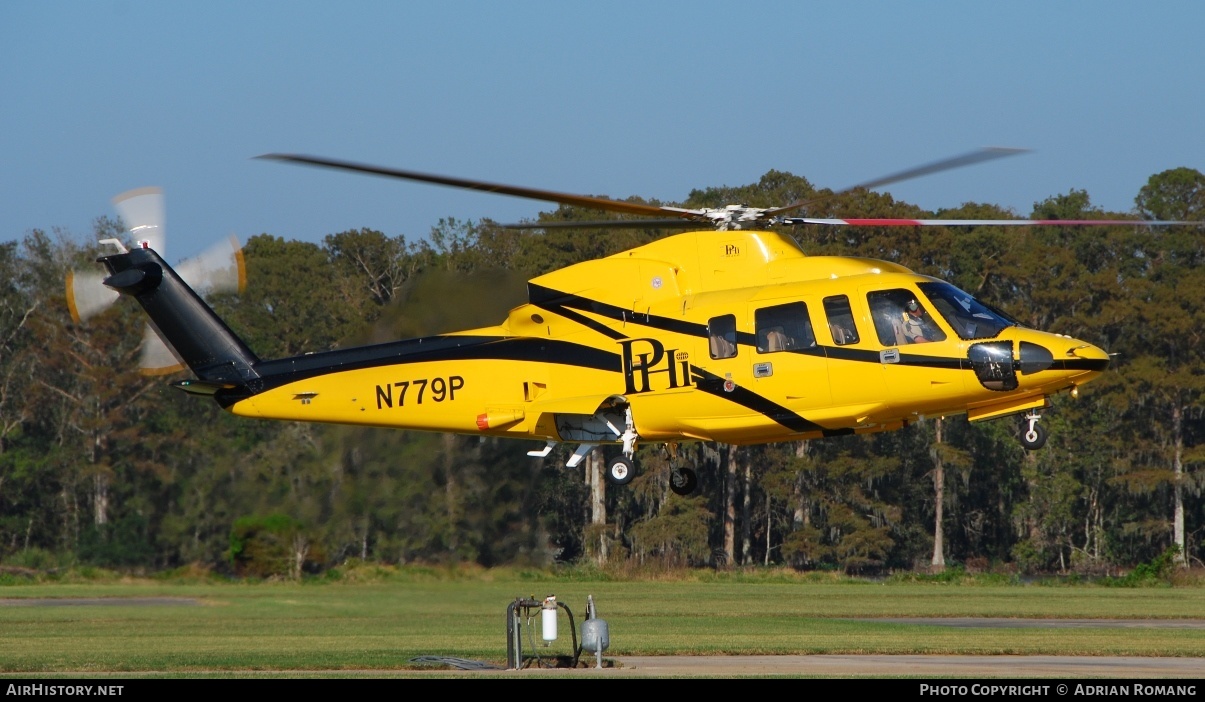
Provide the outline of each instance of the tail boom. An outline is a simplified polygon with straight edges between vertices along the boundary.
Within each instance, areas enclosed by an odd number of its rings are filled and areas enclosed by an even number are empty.
[[[231,387],[243,385],[260,377],[254,366],[260,360],[152,248],[137,248],[128,252],[99,258],[111,274],[103,283],[111,289],[134,298],[145,310],[154,329],[180,360],[194,372],[202,385]]]

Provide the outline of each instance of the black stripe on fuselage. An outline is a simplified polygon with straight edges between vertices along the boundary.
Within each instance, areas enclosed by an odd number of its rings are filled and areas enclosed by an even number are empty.
[[[1110,362],[1108,359],[1070,359],[1066,360],[1055,360],[1050,369],[1061,370],[1098,371],[1102,372],[1108,369]]]
[[[791,430],[798,433],[813,431],[825,431],[823,427],[808,420],[796,413],[752,391],[735,384],[731,390],[725,390],[724,385],[726,380],[697,366],[691,365],[693,379],[698,389],[719,398],[733,402],[763,415]]]
[[[633,323],[675,333],[699,337],[707,337],[707,326],[704,324],[644,313],[635,312],[618,306],[593,300],[577,295],[564,293],[538,285],[529,284],[529,295],[532,303],[545,309],[559,312],[558,308],[570,308],[588,312],[623,323]]]
[[[632,323],[663,331],[707,339],[708,329],[705,324],[632,311],[577,295],[563,293],[546,287],[529,284],[529,293],[531,301],[541,308],[567,317],[614,339],[627,338],[616,330],[570,311],[574,308],[624,323]],[[819,346],[790,350],[790,352],[808,355],[823,355],[831,359],[881,364],[880,352],[836,346]],[[952,369],[970,369],[967,359],[902,353],[897,365]],[[756,334],[738,331],[737,344],[752,349],[756,349]]]
[[[258,362],[254,368],[262,376],[240,388],[220,391],[214,396],[223,407],[256,394],[300,380],[340,372],[388,366],[437,361],[476,360],[503,360],[561,364],[622,374],[622,363],[620,354],[564,341],[523,337],[472,336],[434,336],[375,345],[308,354],[302,356]]]
[[[529,283],[529,294],[532,304],[576,322],[616,340],[627,338],[623,333],[572,310],[579,310],[624,323],[632,323],[663,331],[707,339],[708,329],[705,324],[632,311],[621,307]],[[704,392],[726,399],[758,412],[796,432],[821,431],[827,436],[852,433],[852,429],[827,430],[795,413],[753,392],[737,386],[730,392],[723,391],[724,379],[691,365],[697,387]],[[809,348],[793,349],[786,352],[807,355],[822,356],[833,360],[949,370],[973,370],[968,358],[900,352],[895,363],[884,364],[881,351],[835,346],[817,345]],[[1057,370],[1104,370],[1110,362],[1085,359],[1055,361],[1051,367]],[[752,349],[756,349],[756,335],[748,332],[738,332],[737,344]]]
[[[551,304],[538,304],[537,307],[558,315],[588,328],[614,340],[619,340],[627,338],[625,334],[606,325],[561,305]]]
[[[547,311],[559,314],[615,339],[629,338],[621,333],[573,311],[575,309],[593,313],[623,323],[629,322],[664,331],[703,338],[708,336],[707,325],[632,311],[613,305],[596,301],[580,296],[561,293],[549,288],[529,284],[529,293],[532,303]],[[692,365],[692,373],[697,386],[700,390],[740,405],[763,415],[795,432],[825,431],[822,427],[748,389],[737,386],[731,391],[723,391],[724,379]],[[755,335],[747,333],[738,333],[738,344],[752,347],[755,342]],[[817,348],[800,352],[820,352]]]
[[[624,323],[632,323],[664,331],[707,339],[708,330],[705,324],[632,311],[577,295],[563,293],[553,289],[528,283],[531,301],[540,307],[567,317],[614,339],[627,338],[623,334],[596,321],[572,312],[570,308],[589,312]],[[806,349],[794,349],[790,352],[812,355],[823,355],[830,359],[883,365],[879,351],[836,346],[817,345]],[[947,370],[973,370],[967,358],[905,353],[899,353],[899,360],[892,365],[933,368]],[[1054,360],[1051,370],[1105,371],[1109,365],[1109,360],[1081,359]],[[756,335],[748,332],[738,332],[737,344],[756,349]]]

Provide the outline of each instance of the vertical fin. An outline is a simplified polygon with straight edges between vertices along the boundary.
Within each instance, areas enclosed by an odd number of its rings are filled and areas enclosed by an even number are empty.
[[[113,275],[103,281],[106,286],[136,299],[147,313],[154,329],[180,359],[203,381],[243,384],[260,376],[253,367],[260,360],[152,248],[137,248],[127,253],[112,255],[99,259]]]

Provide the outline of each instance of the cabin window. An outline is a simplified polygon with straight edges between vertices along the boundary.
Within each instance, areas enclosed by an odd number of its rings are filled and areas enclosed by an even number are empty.
[[[943,282],[919,283],[922,292],[932,301],[934,307],[960,338],[968,340],[994,338],[1005,328],[1019,324],[1016,320],[980,301],[952,285]]]
[[[815,347],[816,343],[806,306],[802,301],[755,310],[755,323],[757,343],[757,352],[762,353],[770,353]]]
[[[946,336],[933,320],[927,307],[928,301],[923,297],[912,291],[904,289],[894,289],[882,291],[871,292],[867,296],[879,342],[886,347],[891,347],[944,340]]]
[[[823,303],[828,324],[833,340],[836,345],[858,344],[859,337],[848,298],[844,295],[825,297]]]
[[[735,315],[730,314],[711,318],[708,323],[708,328],[710,355],[712,359],[722,359],[735,357],[737,353],[737,345],[736,320]]]

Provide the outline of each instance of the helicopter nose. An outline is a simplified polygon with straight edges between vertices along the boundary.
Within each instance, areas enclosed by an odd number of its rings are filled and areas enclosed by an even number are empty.
[[[1105,351],[1091,344],[1073,338],[1058,336],[1058,337],[1038,339],[1041,343],[1033,341],[1020,341],[1018,345],[1018,369],[1022,376],[1029,376],[1051,370],[1060,371],[1063,378],[1074,379],[1079,383],[1092,379],[1107,369],[1110,363],[1110,357]]]
[[[1065,352],[1064,366],[1071,371],[1077,369],[1099,373],[1107,369],[1111,361],[1110,355],[1102,349],[1086,342],[1071,340],[1075,342],[1070,344]]]

